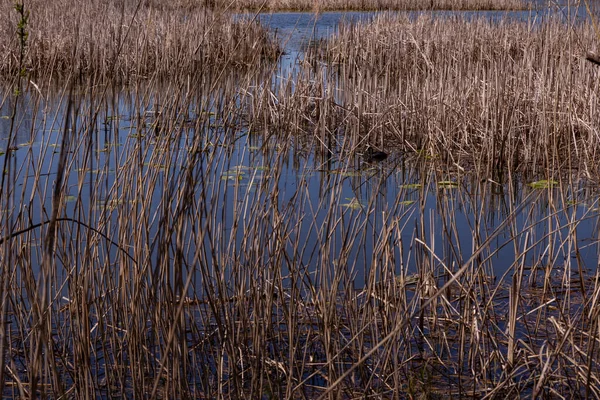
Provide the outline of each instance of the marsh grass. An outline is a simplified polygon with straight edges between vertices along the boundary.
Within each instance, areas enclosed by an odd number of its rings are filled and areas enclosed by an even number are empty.
[[[24,4],[30,16],[28,23],[29,34],[24,62],[24,66],[31,77],[37,80],[41,77],[58,80],[69,74],[85,82],[91,79],[95,83],[136,81],[141,78],[172,79],[182,76],[194,76],[226,68],[248,68],[262,60],[275,60],[279,52],[278,45],[270,39],[265,30],[254,22],[240,19],[234,20],[229,13],[215,12],[191,2],[141,2],[137,1],[107,2],[92,1],[83,3],[78,1],[66,0],[48,2],[35,0]],[[2,13],[2,26],[0,46],[3,56],[0,62],[0,73],[5,76],[13,74],[17,67],[19,48],[15,34],[18,20],[13,12]]]
[[[341,28],[341,38],[326,44],[320,59],[310,59],[293,78],[273,81],[251,69],[231,73],[210,69],[201,75],[175,74],[170,80],[142,80],[128,87],[83,85],[68,80],[57,93],[24,86],[16,99],[11,87],[4,89],[5,104],[16,104],[14,145],[2,155],[9,167],[2,193],[0,253],[3,279],[4,397],[263,398],[441,397],[576,396],[600,396],[597,356],[598,274],[586,255],[598,253],[597,223],[598,213],[595,161],[594,94],[593,65],[553,51],[565,47],[558,23],[527,30],[518,25],[420,19]],[[385,163],[365,165],[360,156],[368,144],[391,152]],[[385,57],[387,40],[393,40],[403,58]],[[362,58],[377,49],[368,67]],[[493,145],[507,138],[503,153]],[[555,145],[560,132],[567,132],[561,146]],[[513,32],[521,32],[520,43],[511,42]],[[521,88],[516,78],[531,82]]]
[[[594,126],[599,91],[596,68],[585,60],[585,53],[596,39],[592,27],[586,24],[570,27],[558,20],[551,19],[539,24],[511,21],[492,22],[484,19],[469,20],[448,18],[394,16],[377,17],[374,22],[342,26],[338,35],[312,52],[312,66],[325,61],[335,72],[339,90],[319,106],[330,117],[335,111],[352,110],[330,121],[329,126],[352,134],[363,142],[424,152],[431,157],[442,157],[452,168],[475,169],[491,178],[499,171],[510,171],[532,177],[539,176],[546,180],[567,177],[574,170],[578,177],[595,180],[598,175],[598,136]],[[555,176],[545,177],[548,170]]]

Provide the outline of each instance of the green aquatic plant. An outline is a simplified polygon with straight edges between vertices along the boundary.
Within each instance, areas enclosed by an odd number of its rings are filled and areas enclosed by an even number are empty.
[[[19,46],[18,57],[19,77],[25,77],[26,73],[26,68],[24,63],[27,46],[29,35],[28,27],[29,17],[29,10],[26,10],[24,0],[15,2],[14,6],[14,10],[16,11],[19,18],[17,24],[17,34]]]
[[[364,206],[359,199],[355,198],[346,198],[347,202],[345,203],[340,204],[340,206],[350,209],[355,210],[359,210],[363,208]]]
[[[458,183],[454,181],[438,181],[437,184],[438,188],[443,189],[454,189],[459,187]]]
[[[540,181],[536,181],[528,183],[527,185],[533,189],[550,189],[557,186],[560,183],[554,180],[538,180]]]
[[[416,189],[420,189],[422,186],[422,184],[418,183],[413,183],[409,184],[403,184],[399,186],[402,189],[412,190]]]

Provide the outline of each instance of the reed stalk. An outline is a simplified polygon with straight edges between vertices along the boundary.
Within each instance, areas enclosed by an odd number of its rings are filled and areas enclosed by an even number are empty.
[[[589,38],[588,26],[567,29],[555,20],[531,27],[525,23],[428,19],[383,16],[366,25],[345,26],[293,75],[272,82],[270,69],[253,53],[251,67],[234,70],[207,61],[201,74],[182,69],[167,79],[157,69],[141,80],[122,72],[82,76],[75,58],[61,85],[51,87],[24,80],[18,98],[11,86],[3,86],[2,113],[17,106],[11,122],[11,139],[0,138],[7,172],[2,194],[0,257],[3,267],[3,397],[252,398],[439,397],[444,396],[493,398],[524,395],[578,397],[600,395],[596,345],[599,289],[596,256],[598,215],[596,158],[599,151],[594,122],[598,70],[582,58],[572,57],[578,40]],[[390,153],[383,163],[368,163],[362,155],[368,145]],[[131,30],[106,49],[118,61],[120,43],[125,57]],[[38,69],[37,82],[51,82],[54,71]],[[235,60],[236,41],[226,41],[226,53]],[[78,43],[72,56],[86,47]]]

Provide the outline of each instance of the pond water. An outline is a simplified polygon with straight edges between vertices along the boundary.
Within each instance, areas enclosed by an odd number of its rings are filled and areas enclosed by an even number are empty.
[[[76,215],[92,227],[100,220],[126,225],[125,232],[137,229],[124,223],[123,216],[136,210],[141,200],[155,216],[145,223],[154,244],[158,236],[166,234],[161,219],[174,204],[167,203],[170,196],[181,196],[178,185],[184,185],[185,168],[203,177],[201,192],[196,190],[196,202],[211,194],[207,215],[217,216],[210,225],[219,230],[218,239],[207,239],[212,250],[245,249],[249,230],[268,242],[274,226],[262,226],[251,209],[256,202],[279,210],[293,227],[285,246],[293,246],[294,240],[306,242],[293,260],[283,263],[284,275],[294,262],[315,273],[326,263],[347,268],[356,287],[364,285],[373,265],[392,262],[395,272],[417,273],[417,265],[429,257],[441,274],[461,267],[480,247],[486,247],[476,261],[488,276],[500,277],[517,264],[525,264],[533,269],[546,265],[566,266],[577,265],[579,271],[594,271],[597,265],[598,220],[596,188],[579,179],[549,190],[546,184],[522,181],[515,177],[498,182],[498,177],[482,177],[443,170],[435,159],[393,152],[382,162],[366,162],[360,153],[321,155],[314,143],[273,144],[266,133],[254,134],[252,124],[227,121],[222,100],[186,91],[187,101],[179,103],[166,94],[150,93],[138,88],[112,92],[99,104],[82,93],[72,129],[89,137],[69,151],[64,212],[68,217]],[[15,228],[49,219],[53,185],[57,174],[66,107],[62,93],[51,93],[40,103],[31,93],[20,97],[13,149],[7,149],[13,103],[7,98],[0,110],[0,147],[5,158],[9,154],[15,177],[14,205],[27,199],[18,215],[12,215]],[[375,13],[283,13],[258,16],[283,42],[285,51],[274,78],[275,83],[295,70],[306,46],[333,33],[340,21],[369,20]],[[172,128],[181,134],[176,141],[165,141],[153,133],[162,122],[158,116],[170,113]],[[546,17],[548,10],[505,13],[482,13],[491,18],[530,18],[533,12]],[[183,238],[190,264],[197,258],[194,235]],[[211,153],[195,161],[194,138],[205,136],[203,152]],[[135,192],[119,194],[118,180],[131,180]],[[381,247],[390,245],[392,253],[382,258]],[[118,258],[119,251],[112,247],[105,256]],[[241,105],[246,100],[238,93],[232,101]],[[122,230],[106,234],[116,242]],[[277,191],[277,198],[268,199],[268,192]],[[440,17],[452,16],[457,13],[439,12]],[[152,186],[144,182],[143,177],[152,177]],[[84,237],[79,244],[87,245],[90,238]],[[330,252],[329,256],[316,256],[320,251]],[[130,166],[135,159],[140,170]],[[260,81],[250,88],[265,86]],[[526,257],[518,258],[525,248]]]

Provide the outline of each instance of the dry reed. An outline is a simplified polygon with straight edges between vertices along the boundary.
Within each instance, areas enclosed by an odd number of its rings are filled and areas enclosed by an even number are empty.
[[[594,72],[591,65],[556,50],[566,48],[562,25],[552,23],[529,29],[520,24],[421,20],[378,20],[372,26],[346,27],[321,53],[334,69],[312,58],[296,76],[273,83],[255,71],[221,74],[216,63],[203,76],[178,74],[169,79],[138,82],[128,87],[66,84],[59,91],[22,86],[5,88],[3,110],[14,109],[4,144],[0,253],[2,269],[3,397],[252,398],[325,398],[504,397],[521,395],[578,397],[600,395],[597,336],[599,279],[594,265],[586,264],[585,252],[598,253],[598,237],[580,227],[598,218],[597,190],[574,179],[581,170],[595,180]],[[356,155],[368,144],[395,150],[385,165],[364,165]],[[530,187],[522,176],[548,176]],[[499,275],[496,263],[506,262],[506,275]],[[503,152],[494,146],[506,140]]]
[[[222,12],[212,12],[208,8],[189,2],[142,2],[134,1],[106,2],[96,1],[82,2],[70,0],[50,1],[35,0],[25,3],[26,10],[29,14],[27,47],[24,66],[32,77],[60,78],[69,73],[83,79],[129,81],[141,78],[173,79],[177,76],[191,76],[227,67],[246,68],[267,59],[275,60],[279,52],[277,44],[270,40],[265,30],[257,24],[247,20],[235,19]],[[2,13],[2,26],[0,46],[3,56],[0,62],[0,74],[5,76],[15,72],[18,66],[17,19],[13,12]]]
[[[329,126],[388,147],[398,145],[407,150],[424,152],[433,157],[443,157],[452,167],[470,170],[484,164],[487,176],[506,169],[531,176],[544,176],[548,170],[556,176],[576,170],[580,178],[596,180],[599,176],[598,161],[599,138],[594,127],[599,93],[598,72],[585,58],[585,53],[594,42],[594,31],[590,25],[579,25],[573,28],[555,19],[532,25],[526,22],[449,19],[428,17],[382,16],[371,23],[342,26],[338,35],[313,53],[313,66],[321,59],[336,68],[339,90],[319,106],[330,117]]]

